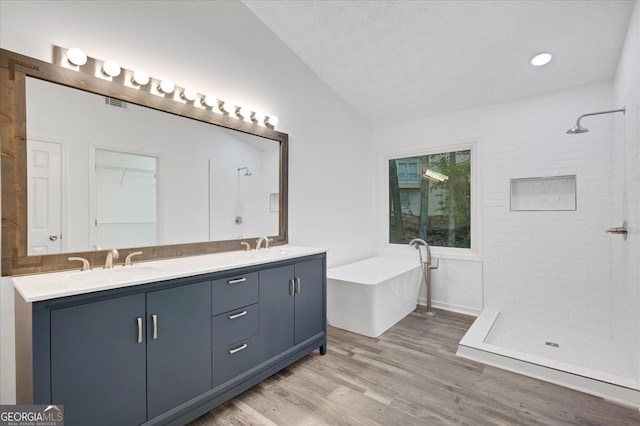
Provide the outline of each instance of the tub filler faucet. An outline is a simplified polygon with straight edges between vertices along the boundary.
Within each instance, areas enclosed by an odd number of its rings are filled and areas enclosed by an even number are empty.
[[[431,302],[431,269],[437,269],[439,265],[439,261],[437,258],[434,266],[432,263],[432,258],[430,248],[427,242],[419,238],[415,238],[409,242],[409,246],[413,247],[418,250],[420,263],[422,270],[422,276],[425,283],[427,299],[426,313],[429,317],[436,314],[432,311]],[[426,259],[423,259],[421,246],[425,246]]]

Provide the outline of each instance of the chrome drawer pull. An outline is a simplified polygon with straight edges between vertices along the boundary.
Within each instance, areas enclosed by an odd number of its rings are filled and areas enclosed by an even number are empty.
[[[227,316],[231,320],[247,315],[248,312],[246,311],[244,311],[237,314]]]
[[[295,281],[296,280],[292,279],[290,280],[289,281],[289,294],[292,295],[294,294]]]
[[[302,293],[301,292],[301,283],[300,278],[297,278],[295,279],[296,283],[296,288],[295,292],[298,294]]]
[[[247,348],[248,347],[248,343],[247,345],[246,343],[235,349],[232,349],[228,350],[229,354],[234,354]]]
[[[137,343],[142,343],[143,339],[142,332],[142,319],[141,317],[137,317],[136,319],[137,321],[138,335],[137,339]]]
[[[241,278],[230,280],[227,281],[228,284],[235,284],[239,283],[244,282],[248,279],[244,277],[242,278]]]
[[[155,314],[152,315],[153,327],[153,332],[152,339],[154,339],[154,340],[158,338],[158,322],[157,315]]]

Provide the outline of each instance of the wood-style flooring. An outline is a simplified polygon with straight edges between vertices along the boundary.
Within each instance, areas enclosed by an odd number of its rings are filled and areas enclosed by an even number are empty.
[[[573,390],[460,358],[455,355],[458,343],[473,321],[473,317],[442,311],[430,318],[417,310],[375,340],[335,328],[328,328],[328,355],[320,356],[317,351],[223,405],[192,422],[190,426],[219,425],[386,425],[607,425],[640,425],[640,412]]]

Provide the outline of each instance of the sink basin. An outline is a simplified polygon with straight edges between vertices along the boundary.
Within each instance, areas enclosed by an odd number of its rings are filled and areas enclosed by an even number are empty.
[[[262,261],[267,260],[276,260],[280,258],[285,258],[290,255],[295,253],[295,251],[290,249],[275,246],[267,249],[254,250],[242,252],[244,256],[249,258],[258,259]]]
[[[162,270],[156,267],[140,265],[135,265],[130,267],[118,266],[111,269],[97,269],[71,272],[66,274],[65,278],[69,283],[77,282],[90,283],[103,281],[107,282],[124,281],[131,281],[159,274]]]

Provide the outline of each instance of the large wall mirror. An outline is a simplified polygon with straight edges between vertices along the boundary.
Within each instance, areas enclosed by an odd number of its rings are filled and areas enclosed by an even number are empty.
[[[2,120],[2,275],[13,275],[75,268],[66,258],[78,255],[88,258],[95,267],[104,262],[104,251],[116,247],[124,257],[130,252],[143,250],[142,261],[242,249],[242,240],[254,244],[256,237],[268,236],[275,245],[287,243],[287,135],[270,128],[217,113],[205,108],[132,88],[83,73],[2,50],[0,58],[2,90],[0,97]]]

